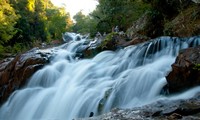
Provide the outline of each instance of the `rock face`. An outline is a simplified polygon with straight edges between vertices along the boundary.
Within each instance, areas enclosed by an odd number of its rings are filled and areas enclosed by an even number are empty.
[[[172,70],[168,75],[166,78],[167,79],[169,92],[172,93],[178,92],[189,89],[189,88],[200,85],[200,69],[198,68],[200,63],[200,46],[194,48],[190,48],[180,51],[180,52],[175,62],[172,66]]]
[[[164,34],[166,35],[182,37],[187,37],[197,35],[199,35],[200,31],[200,8],[199,10],[200,5],[192,5],[187,8],[183,10],[183,11],[170,21],[165,23],[164,27]]]
[[[1,61],[0,64],[0,105],[9,97],[12,92],[22,86],[31,75],[39,69],[45,64],[48,63],[48,56],[49,55],[36,52],[37,50],[38,49],[33,49],[23,54],[19,55],[14,58],[9,58]]]

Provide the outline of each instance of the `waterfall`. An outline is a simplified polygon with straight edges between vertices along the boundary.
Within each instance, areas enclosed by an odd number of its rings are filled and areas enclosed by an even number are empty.
[[[163,86],[166,85],[166,81],[165,77],[171,69],[171,65],[174,61],[180,49],[196,46],[200,44],[200,37],[182,38],[183,39],[172,37],[161,37],[145,43],[121,49],[115,52],[113,51],[105,51],[100,53],[93,58],[80,60],[75,58],[74,55],[78,47],[82,46],[87,39],[82,39],[79,41],[73,41],[56,49],[56,55],[49,65],[38,71],[29,79],[29,81],[25,87],[13,93],[5,104],[0,107],[0,120],[70,120],[77,118],[89,117],[89,116],[92,111],[95,115],[99,115],[103,113],[108,112],[114,107],[125,108],[131,108],[147,104],[163,98],[170,99],[159,94]],[[185,94],[183,92],[180,96],[172,99],[176,99],[184,98]],[[186,94],[188,98],[193,96],[190,91],[190,95]],[[200,91],[199,87],[192,92]],[[65,48],[67,49],[60,49]]]

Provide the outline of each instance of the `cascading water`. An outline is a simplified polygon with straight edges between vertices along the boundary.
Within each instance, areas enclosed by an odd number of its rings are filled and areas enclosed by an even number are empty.
[[[57,48],[57,55],[52,61],[50,65],[48,65],[34,74],[24,88],[16,91],[11,95],[9,99],[0,109],[0,119],[3,120],[70,120],[74,118],[88,117],[92,111],[96,115],[110,111],[113,107],[128,108],[144,105],[164,97],[160,95],[161,88],[166,84],[165,76],[170,71],[172,62],[174,62],[179,50],[187,47],[199,45],[200,43],[200,37],[194,37],[186,39],[182,39],[167,37],[162,37],[146,43],[128,47],[115,52],[111,51],[105,51],[100,53],[91,59],[78,60],[74,58],[75,50],[84,43],[86,39],[83,39],[79,41],[69,43],[66,50]],[[176,97],[176,99],[182,98],[186,95],[181,95],[180,97]],[[186,96],[191,98],[192,94],[190,93],[191,96]],[[194,91],[200,91],[200,89],[198,89]]]

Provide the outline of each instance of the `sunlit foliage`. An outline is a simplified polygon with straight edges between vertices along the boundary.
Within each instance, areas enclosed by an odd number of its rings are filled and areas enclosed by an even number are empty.
[[[61,36],[63,32],[67,32],[65,31],[71,29],[72,21],[70,18],[69,14],[66,12],[64,8],[60,8],[56,7],[52,4],[50,0],[0,0],[0,51],[2,54],[5,50],[5,48],[10,48],[17,49],[12,51],[18,52],[25,48],[33,47],[33,45],[36,41],[41,43],[42,42],[51,42],[51,40],[60,39],[61,41],[62,36]]]
[[[9,3],[10,2],[8,2],[4,0],[0,0],[0,45],[1,45],[7,42],[16,34],[17,30],[15,27],[16,21],[18,20],[19,16],[17,15],[16,14],[13,8]]]

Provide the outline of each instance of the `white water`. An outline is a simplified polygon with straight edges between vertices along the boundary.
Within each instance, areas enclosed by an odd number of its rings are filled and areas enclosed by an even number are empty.
[[[161,99],[185,99],[193,96],[200,88],[196,88],[178,96],[169,98],[164,97],[159,94],[162,88],[166,83],[165,76],[171,69],[171,65],[174,61],[179,49],[187,48],[189,46],[194,46],[200,43],[200,38],[192,38],[183,40],[167,37],[162,37],[162,38],[143,44],[137,46],[133,46],[117,51],[119,52],[106,51],[99,54],[92,59],[77,60],[73,58],[75,49],[85,40],[70,43],[65,51],[57,48],[57,56],[53,59],[51,64],[45,67],[34,74],[27,85],[23,89],[15,91],[4,105],[0,109],[0,119],[3,120],[70,120],[74,118],[88,117],[92,111],[96,115],[110,111],[113,107],[130,108],[143,105]]]

